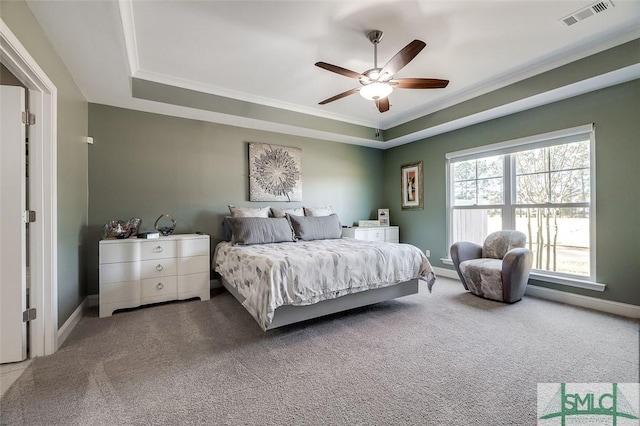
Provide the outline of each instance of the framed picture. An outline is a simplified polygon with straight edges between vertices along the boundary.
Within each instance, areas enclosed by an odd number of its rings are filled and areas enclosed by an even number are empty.
[[[302,189],[301,160],[302,150],[298,148],[259,143],[249,143],[249,201],[302,201]]]
[[[423,210],[424,206],[423,199],[423,163],[421,161],[402,165],[401,168],[401,181],[402,209],[410,209]]]
[[[388,226],[390,225],[389,220],[389,209],[378,209],[378,219],[380,226]]]

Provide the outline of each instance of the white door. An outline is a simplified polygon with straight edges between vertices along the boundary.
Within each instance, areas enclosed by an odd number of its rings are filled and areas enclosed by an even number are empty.
[[[22,114],[25,109],[25,89],[21,87],[1,86],[0,91],[0,252],[0,363],[23,361],[27,356],[26,324],[22,319],[22,314],[26,309],[26,228],[23,217],[26,203],[26,131],[22,119]]]

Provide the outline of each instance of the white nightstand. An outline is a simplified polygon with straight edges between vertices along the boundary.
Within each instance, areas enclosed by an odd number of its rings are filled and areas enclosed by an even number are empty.
[[[343,228],[342,232],[342,236],[363,240],[372,241],[380,241],[394,243],[399,243],[399,226],[382,226],[380,227],[359,227]]]
[[[112,239],[100,241],[99,252],[100,284],[99,293],[99,317],[111,316],[115,310],[165,301],[198,297],[202,300],[208,300],[210,296],[209,236],[197,234],[183,234],[151,239]]]

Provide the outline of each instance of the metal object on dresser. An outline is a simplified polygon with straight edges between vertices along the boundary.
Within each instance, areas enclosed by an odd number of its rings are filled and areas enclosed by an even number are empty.
[[[167,213],[162,213],[157,219],[154,224],[154,229],[159,232],[162,236],[166,236],[170,235],[174,232],[176,225],[176,221],[175,217]],[[160,226],[161,221],[166,218],[171,221],[171,225],[167,226]]]

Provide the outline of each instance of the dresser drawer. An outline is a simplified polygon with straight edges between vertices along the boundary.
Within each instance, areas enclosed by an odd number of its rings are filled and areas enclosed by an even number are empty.
[[[166,258],[171,258],[175,257],[176,249],[176,244],[175,240],[161,240],[145,241],[140,244],[140,249],[141,251],[140,256],[141,260],[159,259]]]
[[[388,242],[397,243],[399,243],[399,228],[395,227],[390,227],[392,228],[385,229],[385,234],[386,238],[384,239]]]
[[[170,259],[157,259],[145,260],[140,262],[141,268],[140,275],[141,279],[153,278],[160,277],[176,275],[176,270],[177,270],[175,257]]]
[[[141,294],[140,296],[142,303],[149,303],[172,300],[176,299],[177,295],[177,280],[176,276],[171,276],[169,277],[164,277],[145,279],[140,281]]]
[[[182,258],[186,257],[199,256],[209,256],[210,249],[209,236],[203,236],[200,238],[190,238],[180,239],[176,241],[177,245],[177,257]]]
[[[106,303],[121,302],[127,301],[131,303],[127,307],[139,305],[140,297],[140,290],[139,281],[132,281],[130,282],[104,283],[100,283],[100,292],[99,296],[100,304]]]
[[[369,238],[369,230],[367,229],[351,228],[351,229],[353,233],[352,239],[353,238],[361,240],[368,240]]]
[[[353,238],[368,241],[384,241],[384,230],[377,228],[373,229],[361,228],[351,228],[354,229],[353,234]]]
[[[193,297],[199,297],[203,300],[208,300],[210,297],[210,272],[204,272],[202,273],[198,273],[181,276],[178,277],[178,299],[185,299]]]
[[[343,228],[342,233],[343,237],[347,237],[369,241],[390,242],[399,243],[399,227],[395,226],[390,226],[388,227],[363,227]]]
[[[384,242],[385,240],[385,231],[386,230],[377,228],[378,229],[374,229],[368,230],[368,240],[371,241],[377,241]]]
[[[100,265],[100,284],[123,282],[135,281],[140,278],[140,262],[127,262],[125,263],[112,263]]]
[[[178,259],[178,275],[184,275],[203,272],[209,272],[210,268],[209,261],[209,255],[205,256],[198,256],[187,258],[182,258]]]
[[[122,241],[110,241],[100,244],[99,249],[99,263],[101,264],[125,262],[134,262],[140,260],[140,245],[134,240],[124,240]]]

